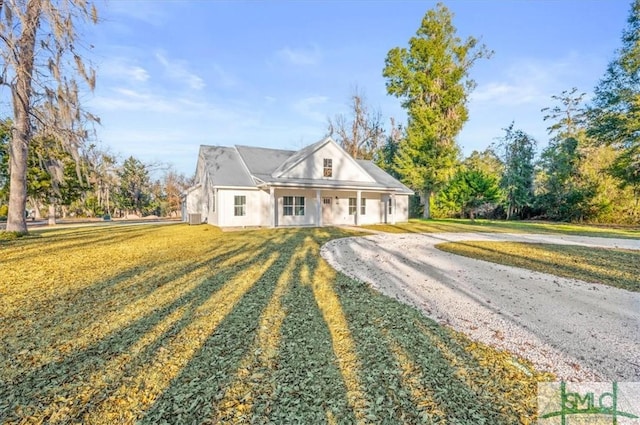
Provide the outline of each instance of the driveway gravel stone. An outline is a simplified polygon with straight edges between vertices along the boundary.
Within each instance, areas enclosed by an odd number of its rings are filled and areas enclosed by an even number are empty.
[[[416,307],[435,320],[467,334],[471,338],[511,352],[529,360],[539,369],[554,372],[562,379],[574,381],[610,380],[627,381],[640,381],[640,293],[468,258],[440,251],[434,246],[439,243],[454,241],[504,241],[579,245],[640,250],[640,240],[556,235],[484,233],[439,233],[435,234],[383,234],[334,240],[322,247],[321,254],[337,270],[367,283],[380,292]]]

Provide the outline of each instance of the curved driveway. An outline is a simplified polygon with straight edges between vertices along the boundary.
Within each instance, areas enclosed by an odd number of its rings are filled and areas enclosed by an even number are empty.
[[[640,250],[640,240],[615,239],[557,235],[462,233],[436,234],[386,234],[334,240],[323,246],[321,253],[337,270],[368,283],[381,292],[418,308],[434,319],[465,333],[475,339],[515,353],[530,360],[540,369],[555,372],[560,378],[574,380],[601,380],[640,381],[640,293],[555,276],[463,257],[438,250],[435,245],[442,242],[480,240],[567,244]]]

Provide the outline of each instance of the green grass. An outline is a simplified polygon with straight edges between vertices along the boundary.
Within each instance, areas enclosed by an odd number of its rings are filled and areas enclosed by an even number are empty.
[[[441,250],[464,256],[556,275],[571,278],[578,279],[588,282],[603,284],[636,292],[640,292],[640,251],[617,249],[608,249],[579,246],[504,242],[469,241],[457,243],[444,243],[435,246]]]
[[[499,424],[532,423],[535,418],[537,382],[554,378],[537,372],[526,362],[472,341],[424,317],[421,313],[338,273],[319,257],[319,247],[330,239],[351,235],[338,229],[286,229],[223,233],[211,226],[178,226],[110,226],[46,231],[38,238],[20,238],[0,243],[0,342],[0,423],[145,423],[414,423]]]
[[[407,223],[393,225],[387,224],[363,226],[364,228],[391,233],[432,233],[455,232],[482,232],[505,233],[552,233],[589,236],[623,238],[640,238],[640,227],[623,227],[587,225],[547,222],[519,221],[468,220],[452,219],[434,219],[430,220],[412,219]]]

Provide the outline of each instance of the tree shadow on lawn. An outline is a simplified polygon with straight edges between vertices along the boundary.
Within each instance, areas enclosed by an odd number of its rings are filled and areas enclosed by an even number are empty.
[[[252,421],[278,423],[297,417],[306,423],[320,423],[326,420],[323,400],[330,399],[330,395],[344,397],[345,392],[335,385],[341,378],[331,360],[331,347],[326,338],[317,338],[317,330],[327,332],[318,311],[302,300],[314,302],[308,286],[302,284],[304,269],[318,261],[317,257],[298,257],[304,249],[302,239],[308,239],[311,232],[301,231],[294,244],[282,248],[278,267],[273,267],[261,282],[248,293],[180,374],[146,414],[141,423],[159,423],[165,421],[177,423],[207,423],[248,422]],[[308,366],[317,362],[322,364],[322,375],[329,378],[320,383],[322,376],[309,385],[310,376]],[[276,351],[271,353],[271,345],[275,345]]]
[[[249,406],[246,418],[262,423],[271,422],[342,422],[406,423],[423,421],[440,416],[457,423],[515,423],[531,417],[530,390],[539,376],[528,376],[499,355],[441,327],[412,308],[378,294],[365,285],[334,272],[319,255],[320,244],[330,239],[349,234],[333,229],[289,229],[222,236],[211,240],[211,253],[196,264],[180,264],[166,280],[157,275],[140,291],[150,298],[158,281],[163,286],[171,285],[173,277],[204,268],[202,277],[193,287],[170,302],[131,321],[111,333],[96,337],[93,344],[35,369],[21,364],[25,371],[0,387],[0,422],[39,419],[47,421],[103,423],[213,422],[237,381],[249,383],[249,398],[231,401]],[[286,283],[286,289],[278,296],[282,320],[275,354],[265,366],[260,339],[262,318],[272,306],[278,285]],[[233,267],[210,269],[211,262],[233,262]],[[257,241],[245,246],[247,236]],[[242,251],[251,250],[247,258],[241,258]],[[132,303],[122,303],[124,314]],[[252,374],[244,376],[243,367],[248,367]],[[213,247],[229,245],[230,251]]]
[[[33,344],[37,341],[39,346],[50,348],[62,346],[66,340],[72,347],[87,332],[96,332],[97,328],[110,328],[115,320],[122,320],[123,313],[140,303],[153,303],[142,310],[156,310],[159,296],[166,300],[174,289],[175,281],[186,274],[194,280],[201,280],[206,283],[206,276],[217,269],[216,263],[228,263],[227,266],[241,268],[251,263],[252,259],[242,260],[246,255],[246,250],[251,249],[256,255],[264,250],[264,247],[244,243],[234,249],[226,251],[217,247],[203,260],[197,262],[185,261],[178,265],[174,262],[167,263],[161,258],[122,271],[114,276],[86,287],[74,288],[66,291],[63,297],[56,294],[48,298],[30,300],[17,311],[4,317],[3,320],[12,324],[12,328],[22,329],[22,336],[16,341],[25,345],[12,345],[15,353],[36,348]],[[193,282],[180,282],[186,287]]]
[[[396,224],[389,224],[367,225],[362,227],[366,228],[391,233],[445,233],[458,232],[462,233],[477,232],[488,232],[492,233],[509,231],[509,227],[503,230],[493,222],[488,223],[479,221],[471,222],[472,221],[459,223],[454,221],[427,220],[413,219],[406,223]]]
[[[168,305],[154,310],[114,332],[103,336],[94,343],[83,349],[72,352],[60,361],[53,361],[25,374],[20,374],[0,387],[0,400],[5,400],[6,405],[0,405],[1,420],[25,418],[40,410],[35,406],[45,407],[38,416],[54,417],[67,409],[69,419],[83,420],[82,413],[95,408],[96,404],[108,397],[135,373],[151,363],[165,344],[189,325],[195,311],[229,282],[257,263],[262,263],[278,251],[277,247],[291,237],[286,235],[271,241],[264,239],[251,248],[251,256],[236,263],[225,271],[219,270],[217,274],[205,278],[192,289]],[[235,257],[246,246],[241,246],[225,255],[213,255],[189,267],[191,270],[206,267],[212,262]],[[175,318],[151,340],[143,344],[138,344],[149,333],[175,314]],[[175,270],[173,274],[161,280],[162,285],[171,284],[171,278],[187,272],[184,266]],[[153,293],[159,281],[151,280],[145,294]],[[102,370],[109,365],[117,366],[123,370]],[[132,347],[140,345],[138,353],[131,352]],[[66,319],[62,316],[56,319],[62,322]],[[96,286],[110,285],[107,281]],[[106,374],[106,379],[98,378]],[[126,304],[121,307],[126,311]]]
[[[278,351],[271,368],[259,362],[245,364],[241,359],[260,355],[260,348],[248,342],[255,339],[253,333],[231,330],[234,321],[250,323],[258,323],[257,313],[235,316],[236,311],[229,316],[148,412],[142,422],[216,423],[216,412],[230,408],[226,403],[242,411],[241,420],[262,423],[288,423],[296,420],[305,423],[323,423],[339,417],[340,423],[419,423],[441,419],[459,423],[522,423],[535,417],[535,394],[538,380],[551,379],[549,375],[540,375],[519,363],[507,353],[499,353],[440,326],[412,308],[394,301],[343,275],[318,270],[323,267],[317,244],[293,270],[292,282],[281,301],[286,315],[279,334]],[[339,346],[346,338],[355,349],[355,362],[350,364],[353,374],[345,374],[344,366],[349,360]],[[318,299],[317,287],[327,284],[340,303],[327,308],[327,299]],[[246,301],[264,313],[269,308],[267,297],[273,294],[273,281],[257,303]],[[250,383],[235,399],[229,400],[228,393],[241,376]],[[336,335],[332,318],[326,315],[344,315],[349,328]],[[293,253],[283,251],[283,262]],[[319,282],[324,276],[329,278],[327,282]]]
[[[130,241],[147,235],[152,228],[150,227],[126,227],[122,226],[117,228],[107,228],[75,229],[71,232],[66,228],[63,233],[56,233],[63,231],[60,229],[51,230],[51,234],[45,234],[43,235],[39,232],[34,232],[34,236],[42,236],[37,238],[21,238],[10,241],[0,247],[4,249],[3,256],[3,261],[10,261],[15,259],[33,256],[38,256],[50,253],[57,254],[68,249],[91,248],[103,244],[118,244],[126,241]],[[157,229],[161,226],[152,226]],[[112,233],[117,230],[116,236]]]
[[[527,419],[532,420],[535,414],[535,392],[537,388],[537,379],[524,373],[509,354],[491,349],[439,325],[415,309],[377,293],[364,284],[340,274],[335,285],[352,328],[355,344],[363,367],[362,371],[369,400],[375,400],[375,405],[370,408],[381,422],[421,423],[425,421],[441,419],[455,423],[520,423]]]

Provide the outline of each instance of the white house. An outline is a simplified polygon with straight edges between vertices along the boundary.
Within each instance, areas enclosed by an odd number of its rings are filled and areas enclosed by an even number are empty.
[[[297,151],[280,150],[243,146],[225,147],[204,145],[200,147],[196,173],[196,184],[183,194],[183,218],[200,216],[200,221],[221,227],[260,226],[266,227],[293,226],[354,225],[404,222],[408,220],[409,196],[413,194],[411,190],[370,161],[353,159],[330,137]]]

